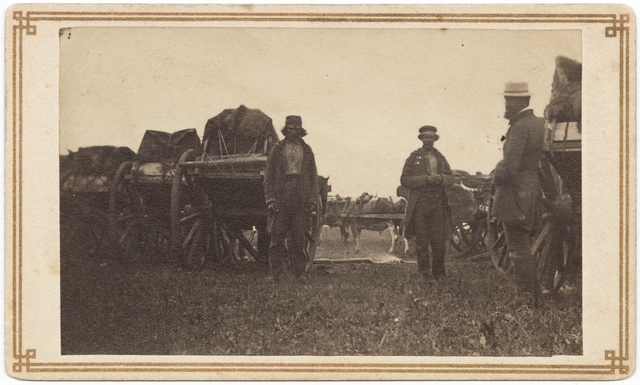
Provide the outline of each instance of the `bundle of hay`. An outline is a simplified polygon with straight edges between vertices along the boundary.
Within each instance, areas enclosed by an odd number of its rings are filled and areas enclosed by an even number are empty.
[[[544,113],[546,120],[560,122],[581,122],[581,91],[582,67],[581,63],[571,59],[559,55],[556,59],[556,69],[554,75],[552,86],[552,93],[550,102],[545,109]]]

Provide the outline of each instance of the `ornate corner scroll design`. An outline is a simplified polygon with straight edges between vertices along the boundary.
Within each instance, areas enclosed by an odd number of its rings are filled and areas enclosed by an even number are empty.
[[[629,27],[625,24],[629,23],[630,18],[628,14],[622,14],[618,16],[620,17],[613,16],[612,23],[614,24],[611,26],[607,26],[605,29],[605,37],[618,37],[618,30],[622,33],[629,33]]]
[[[24,17],[22,11],[13,11],[13,19],[18,21],[17,29],[22,30],[26,30],[26,35],[36,35],[37,31],[36,26],[31,24],[31,19],[28,11]]]
[[[611,361],[611,372],[614,373],[617,369],[621,375],[628,375],[630,370],[628,365],[624,365],[625,358],[616,356],[615,350],[605,350],[605,360]]]
[[[30,368],[30,364],[32,359],[36,359],[36,349],[27,349],[25,354],[18,354],[13,357],[18,360],[13,365],[13,372],[22,372],[24,366],[27,372],[28,372]]]

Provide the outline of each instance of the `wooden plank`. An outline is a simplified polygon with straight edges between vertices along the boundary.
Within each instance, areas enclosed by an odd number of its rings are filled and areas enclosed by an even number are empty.
[[[264,177],[262,172],[252,172],[233,171],[235,172],[227,171],[216,171],[210,170],[204,171],[200,169],[196,169],[188,175],[195,175],[199,178],[206,179],[241,179],[262,180]]]
[[[243,217],[266,217],[268,214],[267,208],[262,209],[254,208],[249,208],[235,207],[233,208],[219,208],[215,209],[214,214],[218,217],[222,218]]]
[[[361,213],[357,214],[341,214],[340,217],[345,218],[360,218],[381,219],[404,219],[406,215],[402,214],[368,214]]]
[[[186,167],[192,167],[213,168],[221,166],[243,166],[247,165],[252,166],[265,166],[268,157],[263,155],[254,156],[242,155],[240,156],[226,156],[222,158],[208,159],[201,161],[182,162],[179,166]]]
[[[242,233],[235,233],[231,235],[237,238],[246,251],[248,251],[254,259],[258,257],[258,252]]]

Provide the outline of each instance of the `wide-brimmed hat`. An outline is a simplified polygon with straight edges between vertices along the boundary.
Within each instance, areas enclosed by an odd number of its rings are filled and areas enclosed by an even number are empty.
[[[507,82],[505,85],[505,90],[502,96],[509,97],[530,97],[531,95],[528,88],[528,84],[525,82]]]
[[[418,138],[420,138],[430,136],[434,138],[434,140],[438,140],[440,136],[436,134],[437,130],[437,128],[433,126],[426,125],[419,128],[419,134]]]
[[[302,120],[300,116],[292,115],[288,116],[287,116],[285,120],[285,126],[295,126],[302,127]]]

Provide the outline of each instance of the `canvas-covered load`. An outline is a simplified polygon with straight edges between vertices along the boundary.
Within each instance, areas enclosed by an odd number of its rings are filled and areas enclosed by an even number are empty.
[[[103,146],[80,147],[77,152],[70,151],[68,155],[60,157],[60,183],[63,191],[81,191],[104,190],[108,189],[108,184],[115,174],[119,166],[124,162],[133,160],[135,157],[135,153],[127,147]]]
[[[139,148],[136,158],[140,163],[161,163],[165,165],[172,165],[178,162],[181,155],[189,149],[193,149],[198,150],[202,144],[195,128],[190,129],[186,129],[171,133],[151,130],[146,131]]]
[[[559,55],[556,59],[556,69],[554,75],[552,86],[552,93],[550,102],[545,109],[544,115],[547,121],[564,122],[581,122],[581,91],[582,69],[581,63],[571,59]]]
[[[67,175],[71,174],[85,176],[94,175],[104,175],[112,178],[121,163],[126,161],[131,160],[135,157],[135,153],[127,147],[103,146],[93,146],[89,147],[80,147],[77,152],[70,151],[61,167],[61,172]]]
[[[216,116],[208,120],[206,124],[203,139],[206,147],[205,151],[211,157],[226,155],[243,155],[256,154],[267,155],[273,146],[279,140],[273,125],[271,118],[258,109],[250,109],[242,105],[235,109],[226,109]]]

